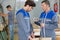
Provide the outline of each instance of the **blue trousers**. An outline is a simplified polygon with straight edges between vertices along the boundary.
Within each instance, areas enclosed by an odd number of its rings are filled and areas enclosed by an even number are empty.
[[[10,40],[14,40],[14,26],[13,25],[9,25],[9,30],[10,36]]]

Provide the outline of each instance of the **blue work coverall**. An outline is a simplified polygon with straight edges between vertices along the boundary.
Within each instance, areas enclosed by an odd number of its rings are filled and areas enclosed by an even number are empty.
[[[40,35],[41,37],[45,37],[43,36],[48,37],[52,37],[52,40],[56,40],[56,36],[55,31],[54,29],[58,28],[58,17],[56,13],[53,11],[52,10],[48,11],[46,14],[46,12],[42,12],[39,18],[40,20],[37,22],[34,23],[40,26],[41,23],[45,23],[45,27],[41,28]],[[44,30],[42,29],[45,29],[45,36],[44,34]]]
[[[30,16],[28,12],[26,12],[23,8],[21,9],[18,11],[17,10],[16,16],[18,27],[18,32],[19,40],[30,40],[28,38],[31,34],[31,33],[33,30],[33,28],[30,22]]]

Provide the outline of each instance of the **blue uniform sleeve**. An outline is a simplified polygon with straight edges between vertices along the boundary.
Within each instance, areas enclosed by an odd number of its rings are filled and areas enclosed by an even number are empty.
[[[47,24],[45,24],[45,28],[48,29],[54,29],[58,28],[58,16],[56,15],[54,15],[52,19],[52,21]]]
[[[24,18],[22,14],[23,13],[19,13],[19,15],[18,13],[16,17],[17,19],[19,27],[20,25],[21,27],[25,32],[26,36],[30,36],[30,28],[27,27],[29,26],[27,26]]]
[[[33,31],[34,33],[33,29],[32,24],[30,24],[30,35]]]
[[[37,25],[40,26],[40,24],[42,21],[43,11],[40,15],[39,20],[37,22],[33,22]]]

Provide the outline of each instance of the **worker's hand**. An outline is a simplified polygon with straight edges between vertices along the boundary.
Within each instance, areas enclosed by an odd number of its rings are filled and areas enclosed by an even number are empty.
[[[46,25],[43,23],[41,23],[40,26],[43,27]]]
[[[39,21],[39,18],[33,18],[34,23],[35,22]]]
[[[33,39],[30,35],[28,38],[29,40],[33,40]]]
[[[5,17],[9,15],[7,14],[0,13],[0,17],[1,16]]]
[[[35,38],[34,32],[32,32],[31,35],[32,38]]]

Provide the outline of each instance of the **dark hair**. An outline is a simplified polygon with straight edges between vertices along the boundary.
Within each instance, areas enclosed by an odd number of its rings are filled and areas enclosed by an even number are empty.
[[[8,7],[12,8],[10,7],[12,6],[8,5],[7,4],[6,8],[10,8]]]
[[[50,2],[48,0],[44,0],[40,3],[44,3],[48,5],[49,5],[50,8]]]
[[[37,5],[33,2],[35,1],[29,0],[27,1],[26,1],[24,6],[28,5],[34,7]]]

